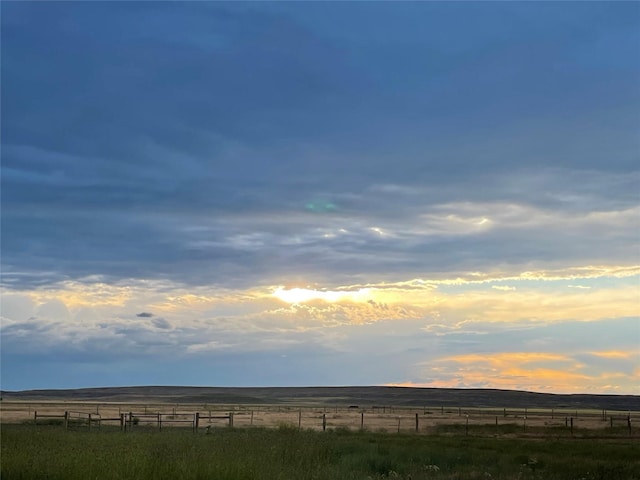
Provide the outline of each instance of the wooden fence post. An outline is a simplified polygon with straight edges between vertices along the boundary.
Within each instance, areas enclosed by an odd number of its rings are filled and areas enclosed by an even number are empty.
[[[419,416],[417,412],[415,415],[415,431],[418,432],[419,430]]]
[[[68,423],[69,415],[68,411],[65,411],[64,422],[65,430],[68,430]]]
[[[195,430],[197,433],[199,426],[199,412],[196,412],[195,415]]]
[[[397,429],[397,433],[400,433],[400,426],[401,418],[402,417],[398,416],[398,422]]]
[[[301,425],[302,411],[300,407],[299,411],[298,420],[298,429],[300,432],[301,428]]]
[[[126,431],[125,426],[125,415],[121,413],[120,414],[120,425],[121,431]]]
[[[234,426],[234,422],[233,417],[234,416],[233,412],[230,412],[229,415],[229,427],[233,427]]]
[[[572,416],[570,419],[570,423],[571,435],[573,435],[573,427],[574,423],[573,420],[574,420]]]
[[[253,426],[254,411],[252,409],[251,412],[250,425]]]
[[[364,411],[362,411],[361,414],[361,425],[360,429],[363,430],[364,430]]]
[[[92,423],[92,415],[90,412],[88,415],[88,423],[89,431],[91,431]]]
[[[34,424],[37,424],[37,411],[38,410],[34,411]]]
[[[468,434],[469,417],[467,414],[466,418],[465,431],[465,436],[469,435]]]
[[[326,413],[323,413],[322,420],[322,425],[323,431],[326,431]]]

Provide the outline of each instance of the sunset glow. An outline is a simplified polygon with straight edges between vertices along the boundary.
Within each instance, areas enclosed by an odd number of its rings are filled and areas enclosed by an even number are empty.
[[[2,2],[1,262],[0,361],[3,390],[123,385],[300,386],[308,385],[396,385],[467,388],[500,388],[562,393],[640,394],[640,197],[640,120],[640,2],[213,2]]]
[[[361,289],[355,292],[343,291],[325,291],[302,288],[296,288],[286,289],[283,287],[279,287],[273,292],[273,296],[287,303],[294,304],[308,302],[314,300],[320,300],[331,303],[345,300],[359,302],[366,301],[370,296],[368,289]]]

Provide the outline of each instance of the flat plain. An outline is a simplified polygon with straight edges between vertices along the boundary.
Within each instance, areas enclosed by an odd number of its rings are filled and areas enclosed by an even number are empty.
[[[504,391],[416,389],[393,387],[317,387],[306,389],[237,389],[185,387],[129,387],[125,389],[94,389],[69,391],[1,392],[1,478],[98,479],[132,478],[307,479],[576,479],[640,479],[640,412],[638,396],[560,396]]]
[[[158,413],[166,426],[188,426],[197,412],[202,417],[233,415],[233,426],[275,427],[287,424],[309,429],[343,428],[393,432],[408,431],[431,433],[444,425],[459,426],[464,425],[465,429],[493,425],[496,433],[507,426],[511,429],[520,428],[524,434],[540,430],[568,431],[573,423],[573,434],[582,429],[610,433],[631,425],[631,435],[640,423],[640,397],[628,395],[559,395],[503,390],[410,388],[402,387],[317,387],[249,388],[152,386],[10,392],[2,392],[0,419],[1,423],[19,423],[40,418],[40,422],[68,413],[74,419],[88,419],[89,414],[101,425],[117,425],[122,414],[136,416],[138,425],[158,425]],[[229,423],[228,418],[205,419],[198,426],[221,426]]]

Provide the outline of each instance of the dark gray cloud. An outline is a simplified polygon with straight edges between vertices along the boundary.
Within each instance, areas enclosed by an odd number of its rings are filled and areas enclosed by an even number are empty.
[[[171,324],[166,319],[162,318],[154,318],[152,321],[153,326],[154,326],[160,329],[169,329],[171,328]]]
[[[517,231],[506,227],[467,235],[427,234],[418,226],[438,205],[486,202],[528,205],[564,214],[627,209],[637,205],[638,110],[640,106],[639,11],[637,4],[544,6],[545,15],[528,5],[360,4],[288,5],[213,3],[7,3],[2,14],[2,260],[4,285],[22,287],[96,275],[115,281],[131,278],[168,278],[189,284],[253,284],[306,276],[321,282],[362,276],[480,268],[501,261],[589,263],[629,258],[631,233],[621,227],[605,238],[596,234],[599,223],[566,231],[556,222]],[[336,205],[323,213],[305,208],[311,202]],[[396,236],[376,237],[371,228],[389,229]]]
[[[146,318],[150,318],[154,316],[153,313],[147,312],[143,312],[136,314],[136,317]]]

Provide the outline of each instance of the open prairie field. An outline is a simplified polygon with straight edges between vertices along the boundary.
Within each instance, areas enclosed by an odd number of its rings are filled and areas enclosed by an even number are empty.
[[[174,428],[164,432],[137,430],[127,433],[114,429],[64,431],[60,426],[13,425],[3,425],[1,435],[2,462],[0,472],[3,480],[46,478],[55,480],[116,479],[315,479],[319,480],[364,479],[460,479],[631,480],[640,478],[640,441],[628,439],[606,439],[546,438],[520,437],[466,436],[441,434],[425,435],[351,431],[339,428],[321,432],[282,426],[275,428],[221,428],[195,434],[185,429]]]
[[[245,427],[277,427],[285,425],[303,429],[322,430],[337,428],[386,432],[415,432],[429,434],[445,430],[466,434],[481,431],[499,435],[503,433],[573,435],[583,434],[604,436],[617,435],[636,436],[640,430],[640,399],[634,396],[556,395],[494,390],[423,389],[390,387],[231,388],[184,387],[127,387],[55,391],[3,392],[0,408],[0,422],[5,423],[22,423],[26,422],[87,424],[93,427],[111,426],[148,427],[179,427],[200,428],[224,426]]]
[[[0,414],[1,423],[1,479],[157,479],[170,478],[263,479],[571,479],[640,479],[640,414],[636,397],[560,396],[527,396],[526,392],[417,391],[382,387],[331,389],[182,389],[171,387],[102,389],[87,391],[3,392]]]
[[[22,401],[2,401],[0,419],[3,424],[30,423],[92,428],[115,427],[132,429],[182,427],[190,429],[212,427],[262,427],[271,428],[285,426],[302,429],[321,430],[338,428],[379,432],[413,432],[431,434],[445,431],[466,435],[478,432],[494,435],[510,434],[584,436],[640,436],[640,411],[580,409],[503,408],[455,407],[350,406],[240,405],[142,402],[138,403],[127,402],[49,401],[30,402]]]

